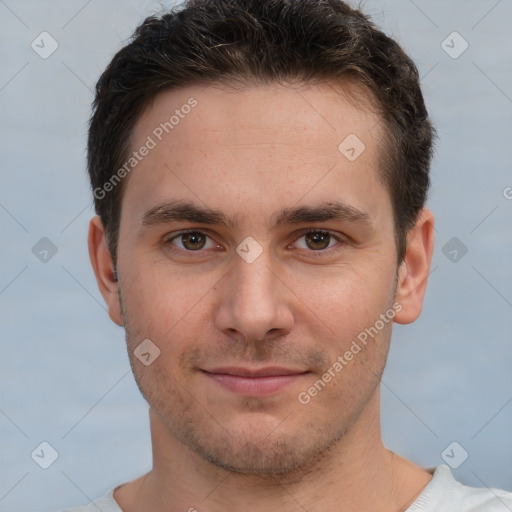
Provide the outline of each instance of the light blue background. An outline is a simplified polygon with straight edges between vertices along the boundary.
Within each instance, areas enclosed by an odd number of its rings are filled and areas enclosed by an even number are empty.
[[[85,503],[110,488],[148,471],[151,461],[147,406],[133,381],[125,348],[123,330],[110,323],[90,267],[86,244],[88,222],[93,213],[85,166],[85,142],[93,87],[103,68],[144,17],[160,9],[160,2],[78,0],[68,1],[0,0],[0,95],[2,152],[0,186],[1,264],[0,285],[1,330],[0,447],[0,511],[49,511]],[[389,448],[426,467],[442,464],[441,452],[456,440],[470,455],[454,474],[468,485],[498,487],[512,491],[512,230],[512,203],[502,192],[512,184],[512,2],[508,0],[436,1],[371,0],[363,6],[376,23],[401,42],[420,69],[426,102],[440,136],[432,171],[433,185],[429,204],[436,216],[436,249],[423,315],[414,325],[396,327],[382,387],[383,438]],[[58,460],[46,471],[37,466],[29,455],[44,440],[59,452]],[[40,58],[29,45],[44,30],[58,40],[59,49],[47,59]],[[470,46],[457,60],[449,57],[440,44],[453,31],[459,32]],[[468,247],[468,253],[457,263],[450,262],[441,249],[455,235]],[[45,265],[30,250],[44,236],[57,245],[58,253]]]

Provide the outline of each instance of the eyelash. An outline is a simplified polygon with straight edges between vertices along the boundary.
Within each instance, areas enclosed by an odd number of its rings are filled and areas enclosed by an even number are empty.
[[[296,241],[310,234],[317,234],[328,235],[336,240],[337,246],[329,247],[325,249],[314,250],[302,249],[308,252],[310,256],[319,257],[341,250],[341,246],[346,245],[347,241],[340,236],[335,234],[331,231],[319,229],[310,229],[300,233]],[[189,229],[174,234],[170,237],[164,239],[164,244],[170,248],[170,252],[177,254],[190,253],[199,255],[205,251],[203,248],[195,251],[177,248],[172,244],[172,241],[186,234],[194,233],[200,234],[213,240],[209,234],[199,229]]]

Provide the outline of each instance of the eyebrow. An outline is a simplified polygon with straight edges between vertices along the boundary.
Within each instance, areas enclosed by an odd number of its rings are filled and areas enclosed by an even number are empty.
[[[185,221],[210,225],[219,225],[234,230],[238,223],[238,216],[230,216],[217,209],[201,207],[186,201],[171,201],[156,206],[145,212],[142,218],[142,227],[149,227],[156,226],[178,221]],[[279,227],[288,224],[298,224],[312,222],[319,222],[331,220],[345,221],[364,224],[373,225],[372,219],[369,214],[342,202],[327,202],[312,206],[301,206],[286,208],[274,213],[271,217],[270,229],[274,230]]]

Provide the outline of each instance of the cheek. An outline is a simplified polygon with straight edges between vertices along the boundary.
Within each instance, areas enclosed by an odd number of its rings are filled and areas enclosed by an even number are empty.
[[[130,323],[132,343],[148,338],[155,342],[159,348],[175,354],[191,346],[207,343],[215,327],[215,313],[223,302],[232,299],[233,288],[226,288],[229,283],[228,267],[211,267],[191,264],[172,267],[166,259],[153,253],[140,253],[125,246],[120,254],[131,254],[131,258],[120,261],[126,270],[123,274],[127,277],[122,286],[123,298]],[[281,278],[286,285],[279,300],[291,310],[296,320],[293,329],[307,333],[306,337],[330,354],[334,348],[337,355],[363,330],[373,324],[392,302],[392,282],[390,268],[375,256],[357,259],[349,264],[326,267],[309,265],[291,266],[282,269]]]
[[[180,349],[180,345],[188,346],[193,339],[198,339],[199,330],[204,328],[205,322],[205,310],[208,306],[212,292],[216,282],[219,278],[208,274],[200,275],[194,274],[191,269],[185,273],[172,271],[168,268],[164,269],[150,264],[141,265],[138,269],[132,269],[129,279],[124,285],[122,290],[125,309],[130,323],[132,343],[147,338],[151,339],[162,351],[171,349],[174,353]],[[167,343],[170,339],[174,340],[172,344]]]
[[[299,295],[304,303],[303,314],[309,316],[316,315],[317,319],[323,323],[331,337],[337,337],[347,343],[360,332],[366,328],[372,326],[393,302],[393,280],[389,278],[389,272],[385,274],[374,267],[374,272],[360,271],[341,269],[314,281],[304,281],[301,286],[308,291]]]

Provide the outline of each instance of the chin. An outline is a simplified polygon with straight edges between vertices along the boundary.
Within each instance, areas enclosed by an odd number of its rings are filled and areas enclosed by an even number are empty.
[[[242,475],[265,476],[272,476],[296,474],[310,471],[313,464],[321,459],[342,436],[343,432],[324,431],[303,423],[287,430],[278,428],[287,421],[286,417],[276,423],[274,418],[272,430],[268,428],[268,422],[265,422],[267,428],[258,427],[258,422],[251,422],[250,426],[243,429],[225,429],[217,424],[209,429],[204,428],[208,423],[201,423],[202,429],[188,427],[187,431],[176,432],[178,439],[191,450],[207,462],[221,469]],[[289,427],[293,426],[290,421]]]

